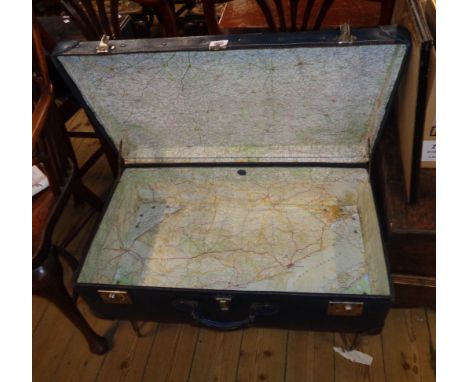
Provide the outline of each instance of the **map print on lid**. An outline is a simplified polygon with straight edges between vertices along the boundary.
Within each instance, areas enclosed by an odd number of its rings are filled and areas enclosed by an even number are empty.
[[[123,143],[123,156],[127,163],[202,162],[366,162],[378,131],[407,48],[400,44],[370,46],[292,48],[284,49],[252,49],[219,51],[144,53],[84,56],[60,56],[59,60],[78,87],[84,98],[116,145]]]

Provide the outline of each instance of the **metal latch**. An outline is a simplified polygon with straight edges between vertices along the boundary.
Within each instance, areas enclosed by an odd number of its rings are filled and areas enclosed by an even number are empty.
[[[218,302],[219,307],[221,311],[229,311],[231,302],[231,297],[229,296],[219,296],[214,299]]]
[[[110,39],[110,37],[106,35],[103,35],[100,41],[98,46],[96,48],[96,52],[99,53],[109,53],[110,50],[114,50],[115,49],[115,45],[109,43]]]
[[[360,302],[338,302],[330,301],[328,304],[328,315],[343,316],[361,316],[362,314],[364,303]]]
[[[98,290],[98,293],[101,298],[105,303],[116,304],[132,304],[131,298],[130,297],[126,291],[104,290]]]
[[[354,40],[356,40],[356,37],[351,35],[350,27],[349,23],[344,23],[346,24],[340,25],[340,32],[341,32],[338,38],[338,42],[339,44],[343,44],[348,43],[348,44],[353,43]]]

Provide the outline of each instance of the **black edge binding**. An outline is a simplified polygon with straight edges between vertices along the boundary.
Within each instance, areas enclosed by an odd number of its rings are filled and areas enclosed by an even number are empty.
[[[352,34],[356,39],[351,43],[340,43],[338,39],[340,35],[340,29],[331,29],[327,30],[289,33],[266,33],[235,35],[182,37],[151,39],[125,40],[111,41],[116,48],[105,54],[110,55],[140,53],[169,52],[176,51],[208,51],[210,42],[218,40],[228,40],[226,50],[245,49],[266,49],[296,47],[353,46],[377,44],[389,44],[400,43],[407,44],[409,39],[408,32],[396,26],[384,26],[377,28],[352,28]],[[73,48],[61,52],[59,51],[54,52],[54,56],[65,55],[95,55],[98,41],[87,41],[81,43]]]

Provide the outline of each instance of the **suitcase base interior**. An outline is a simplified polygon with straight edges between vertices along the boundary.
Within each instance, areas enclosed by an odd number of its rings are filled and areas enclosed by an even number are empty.
[[[388,279],[377,220],[367,170],[359,168],[284,167],[241,167],[187,168],[173,168],[127,169],[123,175],[92,244],[78,279],[78,283],[202,290],[224,290],[303,293],[323,293],[363,295],[390,295]]]

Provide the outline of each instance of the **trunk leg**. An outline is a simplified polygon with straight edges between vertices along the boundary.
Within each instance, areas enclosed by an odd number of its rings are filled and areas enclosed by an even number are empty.
[[[133,320],[130,320],[130,322],[135,333],[136,333],[137,337],[142,337],[142,334],[140,330],[140,326],[139,326],[137,321]]]
[[[354,350],[360,345],[362,338],[362,334],[360,333],[354,333],[353,338],[349,346],[346,350],[350,351]]]

